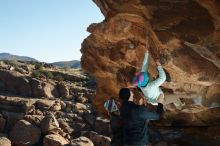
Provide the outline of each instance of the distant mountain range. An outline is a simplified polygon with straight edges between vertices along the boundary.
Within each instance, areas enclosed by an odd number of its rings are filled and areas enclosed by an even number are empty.
[[[72,60],[74,61],[63,61],[51,63],[51,64],[61,67],[66,67],[77,68],[81,68],[80,61],[76,60]]]
[[[13,60],[28,61],[34,61],[39,62],[39,61],[35,59],[30,57],[24,56],[13,55],[8,53],[0,53],[0,60]],[[52,64],[56,66],[63,67],[79,68],[81,67],[80,62],[81,61],[75,60],[71,61],[63,61],[51,63],[49,64]]]
[[[0,53],[0,60],[14,60],[29,61],[39,61],[35,59],[30,57],[24,56],[13,55],[8,53]]]

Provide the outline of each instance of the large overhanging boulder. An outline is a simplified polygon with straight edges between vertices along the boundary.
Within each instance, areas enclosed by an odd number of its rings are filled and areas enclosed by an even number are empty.
[[[159,57],[167,73],[168,81],[162,85],[164,92],[168,92],[182,98],[188,106],[199,104],[195,102],[199,97],[199,103],[206,107],[218,106],[220,102],[220,67],[220,2],[214,0],[210,1],[206,0],[93,0],[101,10],[106,19],[102,22],[97,24],[92,24],[87,28],[91,34],[86,38],[82,44],[81,52],[82,52],[81,64],[84,69],[89,72],[95,77],[97,84],[97,95],[94,101],[95,106],[100,110],[103,110],[103,101],[112,96],[117,98],[118,92],[121,87],[128,86],[136,72],[140,71],[145,51],[148,49],[151,55],[149,73],[156,78],[157,74],[155,60]]]

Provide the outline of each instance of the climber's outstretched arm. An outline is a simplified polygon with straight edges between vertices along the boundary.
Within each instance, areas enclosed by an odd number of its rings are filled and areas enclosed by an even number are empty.
[[[159,72],[159,77],[155,80],[151,82],[152,86],[158,87],[164,83],[166,79],[166,75],[162,66],[159,62],[158,59],[156,62],[158,66],[157,65],[158,74]]]
[[[143,62],[141,72],[147,72],[148,67],[149,55],[148,51],[146,51]]]

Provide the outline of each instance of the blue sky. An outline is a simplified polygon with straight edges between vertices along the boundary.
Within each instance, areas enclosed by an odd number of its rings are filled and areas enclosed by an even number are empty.
[[[75,60],[79,60],[81,56],[80,50],[83,39],[87,37],[89,34],[86,30],[88,26],[92,23],[101,22],[104,18],[99,9],[92,0],[0,0],[0,53],[5,52],[17,55],[28,56],[32,57],[40,61],[48,62],[61,61]]]

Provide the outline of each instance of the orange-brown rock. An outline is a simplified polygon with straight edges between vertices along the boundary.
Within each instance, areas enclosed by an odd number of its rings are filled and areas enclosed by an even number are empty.
[[[92,24],[87,29],[92,34],[83,41],[81,50],[82,54],[81,63],[82,67],[87,71],[93,74],[97,83],[97,95],[94,101],[96,108],[103,110],[103,101],[112,96],[117,98],[119,89],[129,85],[136,72],[140,71],[145,50],[149,50],[151,57],[150,62],[149,73],[156,78],[157,74],[155,60],[159,58],[167,73],[168,81],[170,81],[163,84],[164,92],[175,94],[185,100],[190,100],[189,104],[194,104],[194,97],[201,97],[201,103],[208,107],[215,103],[219,106],[220,85],[220,2],[216,0],[163,0],[93,0],[101,10],[105,18],[102,23]]]

